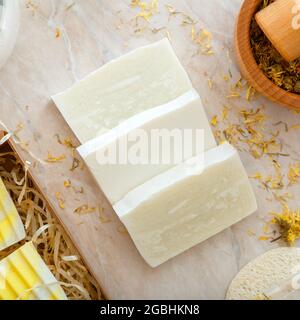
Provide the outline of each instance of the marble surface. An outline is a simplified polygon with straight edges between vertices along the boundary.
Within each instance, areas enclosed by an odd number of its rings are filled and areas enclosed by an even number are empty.
[[[57,142],[56,133],[62,138],[71,138],[75,141],[75,137],[51,101],[50,96],[66,89],[76,81],[112,59],[137,47],[168,36],[178,56],[203,100],[209,118],[222,112],[223,105],[229,105],[233,108],[253,108],[264,105],[268,120],[266,125],[272,131],[276,122],[283,121],[291,125],[300,123],[300,116],[261,97],[249,102],[244,99],[226,99],[231,85],[240,78],[234,57],[233,42],[234,24],[242,0],[180,0],[159,1],[160,12],[154,15],[139,31],[132,20],[138,11],[130,7],[130,1],[110,0],[41,0],[23,1],[21,3],[21,28],[16,47],[9,61],[0,71],[0,120],[12,132],[21,124],[22,128],[18,133],[21,142],[17,146],[23,158],[31,162],[31,170],[55,208],[60,219],[67,229],[108,298],[170,298],[223,299],[230,281],[242,266],[258,255],[269,249],[283,244],[279,242],[259,241],[264,223],[270,211],[279,210],[279,203],[267,200],[271,193],[261,189],[256,180],[251,180],[257,197],[259,210],[248,218],[154,270],[149,268],[138,254],[131,240],[87,170],[77,169],[71,172],[72,158],[69,151]],[[182,18],[178,15],[170,18],[164,4],[169,4],[199,21],[196,27],[204,27],[213,33],[213,49],[216,54],[209,56],[196,54],[196,48],[190,37],[190,26],[181,26]],[[264,159],[255,159],[245,152],[240,153],[249,175],[258,171],[265,173],[272,171],[272,166]],[[293,159],[297,159],[300,148],[297,129],[279,134],[286,151],[293,155]],[[79,216],[73,210],[85,203],[97,207],[104,207],[105,223],[99,217],[99,212]],[[60,163],[45,163],[48,151],[55,155],[66,154],[66,159]],[[64,188],[65,179],[70,179],[76,188],[84,187],[83,194]],[[294,188],[290,206],[299,206],[299,189]],[[60,208],[55,195],[59,191],[66,202],[65,210]],[[280,157],[282,169],[287,169],[290,158]],[[207,81],[208,77],[214,79],[214,87],[210,90]],[[233,78],[225,81],[223,75],[228,74],[230,69]],[[80,236],[84,232],[88,238],[82,243]],[[248,235],[249,228],[255,232],[254,236]]]

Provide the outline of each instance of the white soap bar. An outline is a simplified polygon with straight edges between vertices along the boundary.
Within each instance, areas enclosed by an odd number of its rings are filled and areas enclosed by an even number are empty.
[[[190,153],[186,153],[180,152],[181,158],[178,163],[180,163],[206,150],[216,147],[216,143],[199,96],[195,90],[191,90],[182,96],[164,105],[148,110],[130,118],[119,126],[105,134],[86,143],[77,149],[84,160],[108,199],[113,204],[122,199],[128,192],[142,184],[148,180],[178,164],[175,158],[175,151],[181,151],[186,147],[190,147]],[[136,142],[126,144],[127,164],[120,164],[119,158],[116,164],[107,163],[105,164],[99,162],[99,158],[107,154],[109,150],[118,150],[119,145],[123,142],[128,140],[136,134],[142,136],[140,132],[147,136],[147,144],[144,146],[148,149],[146,163],[134,163],[130,162],[130,150]],[[152,136],[156,129],[163,133],[163,129],[170,133],[175,132],[183,137],[183,139],[174,139],[170,141],[170,149],[168,149],[168,140],[160,139],[160,145],[154,148],[155,155],[153,159],[163,156],[161,150],[170,150],[170,163],[160,161],[158,164],[151,162],[152,153],[148,150],[151,144]],[[185,143],[183,143],[184,135],[188,130],[191,134]],[[203,140],[199,141],[198,132],[203,133]],[[118,156],[118,152],[114,153]]]
[[[88,141],[102,134],[115,127],[125,120],[141,112],[166,103],[176,98],[192,89],[192,85],[185,71],[178,60],[168,40],[164,39],[153,44],[139,48],[117,59],[110,62],[99,69],[64,92],[54,96],[53,100],[75,134],[81,143]]]
[[[216,234],[254,212],[257,208],[256,200],[247,175],[236,150],[230,144],[226,143],[204,153],[204,168],[184,163],[173,168],[155,177],[128,193],[124,198],[114,205],[114,209],[126,227],[140,253],[151,267],[155,267],[186,250]]]

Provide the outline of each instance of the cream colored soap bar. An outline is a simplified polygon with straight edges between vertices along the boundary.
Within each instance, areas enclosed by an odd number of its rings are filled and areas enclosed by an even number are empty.
[[[118,158],[118,164],[103,164],[99,163],[99,157],[108,153],[108,150],[116,150],[122,141],[128,141],[130,136],[137,134],[142,130],[143,134],[147,135],[147,144],[151,144],[151,134],[156,130],[167,130],[171,133],[174,129],[183,137],[187,129],[191,131],[191,136],[186,144],[190,144],[191,150],[190,154],[185,155],[181,153],[182,157],[181,162],[211,148],[216,147],[216,143],[203,108],[200,98],[194,89],[164,105],[143,112],[125,121],[119,126],[107,133],[84,144],[78,148],[79,152],[102,189],[109,200],[113,204],[120,200],[130,191],[146,181],[178,164],[174,156],[174,152],[170,152],[170,163],[164,163],[154,164],[150,161],[152,155],[149,151],[147,157],[148,163],[141,164],[131,163],[121,164]],[[157,157],[161,157],[161,150],[168,150],[168,140],[161,139],[160,147],[154,149]],[[186,146],[182,144],[182,139],[173,139],[170,150],[181,150]],[[126,153],[128,161],[130,154],[130,148],[136,143],[127,143]],[[201,141],[198,140],[197,134],[201,129],[203,134]]]
[[[155,267],[175,256],[196,245],[223,230],[254,212],[257,208],[255,197],[246,173],[236,150],[230,144],[226,143],[204,153],[204,166],[184,163],[173,168],[155,177],[128,193],[124,198],[114,205],[114,209],[126,227],[139,251],[150,266]],[[192,159],[201,162],[198,158],[202,155]]]
[[[10,196],[5,187],[0,176],[0,251],[24,239],[25,237],[25,230],[23,224],[15,206]]]
[[[18,299],[27,300],[66,300],[67,298],[63,290],[40,256],[31,242],[30,241],[11,254],[0,262],[0,300],[14,300]]]
[[[54,102],[81,143],[88,141],[100,135],[117,126],[125,120],[141,112],[166,103],[176,98],[192,89],[192,85],[186,73],[177,58],[168,40],[164,39],[147,46],[139,48],[119,58],[108,63],[66,91],[53,97]]]

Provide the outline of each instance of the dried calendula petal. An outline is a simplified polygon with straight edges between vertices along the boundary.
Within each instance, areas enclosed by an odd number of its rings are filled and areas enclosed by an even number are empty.
[[[67,188],[71,187],[71,181],[68,179],[64,181],[64,186]]]
[[[79,207],[74,210],[75,213],[83,215],[86,214],[92,213],[96,211],[96,208],[94,207],[90,207],[90,206],[86,204],[84,205],[83,205]]]
[[[249,176],[249,178],[258,179],[256,180],[261,180],[262,178],[262,177],[261,173],[258,172],[253,175]]]
[[[140,12],[136,15],[135,19],[141,18],[147,21],[156,13],[158,12],[158,0],[152,0],[149,2],[148,3],[143,1],[137,0],[132,0],[131,3],[131,7],[134,8],[139,8],[140,10]]]
[[[228,82],[230,80],[230,76],[228,75],[223,75],[222,77],[225,82]]]
[[[222,118],[223,122],[225,120],[227,120],[228,116],[228,115],[230,108],[226,106],[223,106],[222,114]]]
[[[212,79],[209,79],[207,80],[209,88],[212,89],[213,87],[213,85],[214,83]]]
[[[55,136],[57,140],[58,143],[65,146],[66,147],[72,149],[76,149],[77,147],[76,143],[73,142],[72,138],[66,137],[68,138],[61,139],[60,135],[59,134],[55,134]]]
[[[198,47],[198,53],[205,55],[210,55],[214,54],[214,51],[212,49],[212,43],[211,45],[212,39],[212,34],[207,30],[203,28],[201,28],[197,33],[196,31],[194,37],[193,41]]]
[[[260,241],[266,241],[270,239],[270,238],[265,236],[261,236],[257,239]]]
[[[281,213],[277,214],[278,213],[273,213],[274,219],[273,217],[272,223],[278,225],[280,230],[281,239],[287,242],[287,244],[292,245],[294,244],[296,240],[300,238],[300,211],[299,209],[295,210],[291,210],[286,206],[285,206],[282,211]]]
[[[26,7],[27,9],[31,9],[33,14],[35,14],[36,10],[37,12],[39,8],[38,5],[37,5],[31,1],[30,0],[26,2]]]
[[[62,197],[60,193],[61,192],[57,192],[56,191],[55,196],[58,201],[59,206],[62,210],[63,209],[65,208],[65,201]]]
[[[59,162],[63,161],[66,157],[64,154],[57,156],[53,156],[49,151],[47,156],[48,157],[44,160],[50,163]]]
[[[211,120],[211,125],[215,127],[216,126],[217,126],[219,122],[218,119],[217,115],[215,115]]]
[[[60,28],[57,27],[55,31],[55,36],[56,38],[60,38],[61,34],[61,32]]]
[[[288,174],[289,184],[294,184],[298,182],[300,175],[300,163],[295,163],[297,164],[291,164],[289,165],[289,169]]]
[[[256,91],[252,86],[248,85],[247,91],[246,94],[246,100],[250,101],[251,99],[254,95]]]
[[[300,124],[296,124],[296,125],[291,126],[290,129],[300,129]]]
[[[292,194],[288,192],[282,193],[277,192],[273,192],[273,195],[276,201],[278,201],[282,206],[286,206],[289,200],[293,199],[293,195]]]
[[[260,122],[264,122],[266,118],[264,114],[260,108],[256,108],[258,109],[249,109],[251,110],[244,109],[240,111],[241,114],[244,118],[244,123],[247,124],[251,124],[255,123],[256,124]]]
[[[240,93],[237,92],[233,90],[229,91],[231,92],[225,97],[228,99],[235,98],[239,98],[241,96]]]
[[[265,223],[262,229],[265,234],[270,232],[270,225],[266,223],[266,225]]]
[[[136,7],[139,5],[140,1],[141,0],[131,0],[131,7],[135,8]]]

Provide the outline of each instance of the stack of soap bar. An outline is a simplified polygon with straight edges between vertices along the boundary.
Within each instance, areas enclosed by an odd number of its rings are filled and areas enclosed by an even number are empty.
[[[141,130],[150,137],[152,130],[179,130],[183,137],[184,130],[189,129],[192,134],[190,140],[194,142],[191,148],[191,153],[188,157],[193,157],[200,152],[215,147],[216,143],[211,130],[201,103],[200,97],[195,90],[191,90],[178,98],[166,104],[143,112],[136,115],[125,121],[113,130],[82,145],[78,150],[109,200],[113,204],[120,200],[131,190],[155,176],[167,170],[176,164],[174,159],[170,158],[170,163],[166,164],[161,163],[157,164],[133,164],[129,163],[125,164],[99,164],[99,157],[105,155],[110,148],[117,148],[122,141],[127,140],[129,135]],[[202,130],[204,135],[202,143],[197,140],[197,129]],[[179,139],[174,142],[173,149],[179,149],[183,141]],[[159,157],[159,150],[168,148],[162,141],[160,149],[155,151]],[[128,153],[132,144],[128,144],[126,154]],[[111,181],[118,181],[115,184]]]
[[[57,283],[57,281],[40,256],[31,242],[30,241],[11,254],[0,262],[0,300],[14,300],[18,299],[27,300],[66,300],[67,298],[62,288]]]
[[[204,166],[192,165],[190,161],[177,166],[153,178],[131,191],[120,201],[114,205],[114,209],[128,230],[139,251],[150,266],[155,267],[173,257],[214,235],[249,215],[257,209],[256,200],[246,173],[236,150],[230,144],[225,143],[204,153]]]
[[[82,144],[78,150],[87,165],[129,232],[136,246],[149,265],[153,268],[221,231],[255,211],[256,201],[246,173],[235,149],[228,144],[217,147],[199,97],[172,49],[168,40],[164,40],[136,50],[104,66],[66,91],[53,97],[54,101],[64,117]],[[204,141],[200,147],[197,142],[193,147],[191,154],[179,163],[115,164],[99,164],[99,159],[130,135],[142,131],[148,136],[152,129],[157,130],[165,129],[169,132],[175,129],[204,130]],[[174,142],[174,150],[180,148],[179,143]],[[203,159],[204,165],[199,167]],[[128,145],[126,151],[131,151]],[[165,149],[165,144],[160,148]]]
[[[15,206],[3,183],[2,179],[0,177],[0,250],[3,250],[8,247],[24,239],[25,237],[25,232],[23,224]]]
[[[125,120],[141,112],[160,105],[167,103],[192,89],[192,85],[186,73],[177,58],[168,40],[164,39],[155,43],[135,50],[119,58],[108,63],[66,91],[53,97],[54,102],[81,143],[88,141],[106,132],[115,127]]]

